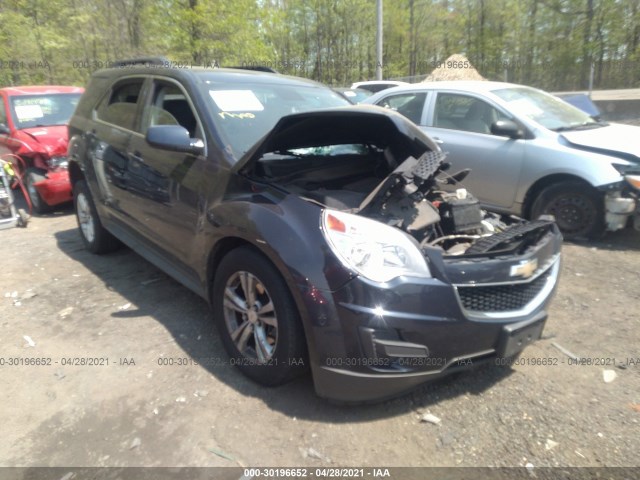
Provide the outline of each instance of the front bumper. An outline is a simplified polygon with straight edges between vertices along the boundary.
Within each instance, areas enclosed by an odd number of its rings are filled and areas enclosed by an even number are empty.
[[[560,268],[560,236],[555,230],[536,248],[523,255],[509,259],[457,261],[441,265],[432,264],[434,279],[398,278],[382,287],[357,277],[323,301],[324,312],[315,317],[324,319],[314,329],[316,358],[311,362],[315,387],[319,396],[345,402],[375,401],[395,396],[428,381],[499,358],[513,356],[540,337],[547,317],[545,309],[555,290]],[[538,268],[528,279],[505,281],[511,266],[524,264],[536,260]]]
[[[605,227],[607,231],[616,231],[625,228],[630,221],[636,229],[640,230],[640,191],[624,180],[623,181],[606,185],[599,188],[604,194]]]
[[[313,378],[316,391],[319,396],[347,403],[380,401],[409,391],[423,384],[457,372],[464,371],[486,363],[502,364],[498,359],[512,356],[540,337],[547,318],[546,312],[540,312],[528,320],[514,324],[501,325],[501,328],[493,333],[494,340],[490,342],[492,348],[482,350],[480,345],[468,347],[471,353],[450,358],[426,357],[406,357],[400,360],[407,367],[405,372],[400,371],[390,372],[369,372],[321,365],[313,368]],[[354,360],[358,366],[368,362],[373,365],[380,365],[382,360],[373,360],[363,358]],[[508,345],[513,349],[511,355],[506,355],[502,349]],[[416,368],[423,365],[436,366],[428,370]]]
[[[46,179],[33,184],[44,201],[51,206],[62,204],[72,201],[72,189],[68,171],[66,170],[59,170],[47,172]]]

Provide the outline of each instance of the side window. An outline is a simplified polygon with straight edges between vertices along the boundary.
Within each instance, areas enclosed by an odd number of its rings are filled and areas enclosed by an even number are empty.
[[[434,114],[434,127],[460,130],[478,133],[491,134],[491,125],[498,120],[507,119],[507,117],[486,102],[471,96],[457,94],[439,93],[437,96]]]
[[[152,100],[151,104],[146,109],[143,117],[144,131],[150,126],[161,125],[179,125],[188,130],[191,138],[203,138],[197,120],[184,92],[175,83],[160,81],[156,81],[154,84]]]
[[[420,125],[426,97],[426,92],[413,92],[411,93],[405,93],[389,96],[378,102],[378,105],[383,107],[392,109],[403,115],[413,122]]]
[[[137,105],[140,97],[144,80],[142,79],[136,79],[127,81],[118,84],[113,88],[110,95],[104,99],[99,105],[96,112],[98,119],[118,126],[130,130],[134,130]]]

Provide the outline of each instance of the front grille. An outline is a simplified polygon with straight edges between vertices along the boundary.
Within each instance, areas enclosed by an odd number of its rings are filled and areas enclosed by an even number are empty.
[[[488,286],[458,287],[458,294],[464,308],[469,311],[478,312],[505,312],[521,310],[536,298],[544,288],[553,269],[552,266],[531,282],[511,285]]]

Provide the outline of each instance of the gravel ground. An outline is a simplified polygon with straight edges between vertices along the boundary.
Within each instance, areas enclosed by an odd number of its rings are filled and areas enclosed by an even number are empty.
[[[370,406],[338,407],[316,397],[309,377],[279,388],[262,388],[243,377],[235,368],[224,364],[192,365],[191,359],[226,357],[206,303],[126,248],[106,256],[94,256],[84,251],[71,211],[34,218],[27,228],[0,231],[5,247],[0,285],[0,367],[2,440],[0,444],[0,466],[305,466],[376,466],[603,467],[639,467],[640,411],[640,337],[636,304],[640,299],[640,231],[615,232],[592,244],[564,244],[561,283],[542,339],[526,350],[515,366],[488,366],[424,386],[398,399]],[[8,365],[12,359],[51,359],[51,365]],[[68,365],[75,358],[101,359],[102,365]],[[582,365],[571,364],[569,355],[582,357]],[[441,420],[436,424],[424,420],[429,413]]]
[[[337,407],[315,397],[309,377],[273,390],[256,386],[231,366],[159,365],[164,359],[226,357],[204,302],[126,248],[109,256],[94,256],[84,251],[71,213],[33,219],[27,229],[11,229],[0,233],[6,246],[0,288],[2,307],[0,338],[5,365],[0,370],[3,394],[0,409],[4,441],[0,443],[0,463],[5,466],[200,466],[255,465],[520,466],[637,466],[640,411],[640,338],[635,302],[640,300],[640,232],[618,232],[593,245],[565,245],[561,284],[542,340],[527,349],[516,366],[487,367],[431,384],[395,400],[367,407]],[[13,357],[54,359],[51,366],[7,366],[6,360]],[[62,365],[63,359],[78,357],[107,358],[109,366]],[[557,346],[585,359],[586,365],[569,365],[569,358]],[[428,412],[442,420],[438,425],[420,420]],[[606,384],[604,371],[612,371],[616,378]]]

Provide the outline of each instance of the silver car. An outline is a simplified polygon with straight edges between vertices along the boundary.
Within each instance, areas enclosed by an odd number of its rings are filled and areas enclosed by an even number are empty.
[[[455,81],[414,84],[387,89],[368,98],[364,102],[393,109],[409,118],[440,144],[455,170],[470,168],[472,172],[463,182],[491,210],[534,218],[544,214],[553,214],[565,238],[594,236],[606,229],[612,231],[624,228],[631,223],[640,230],[640,127],[597,121],[578,109],[543,91],[521,85],[493,82],[473,82]]]

